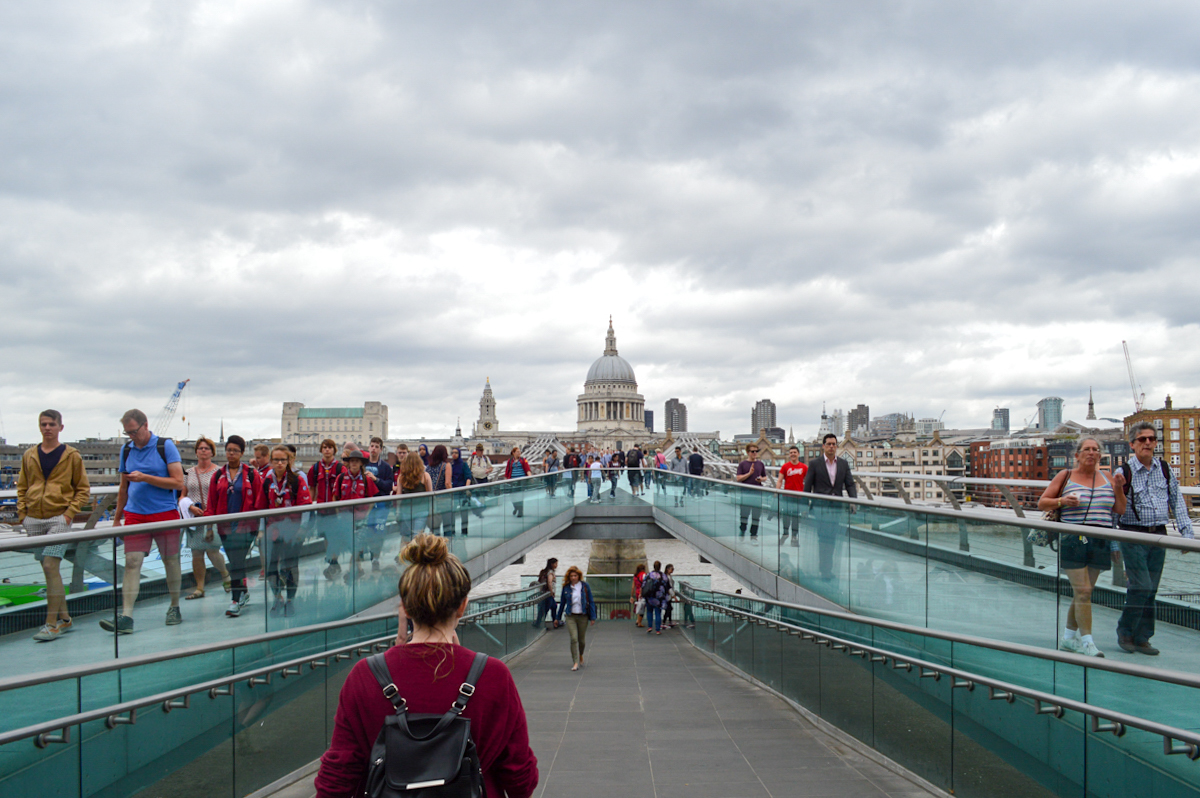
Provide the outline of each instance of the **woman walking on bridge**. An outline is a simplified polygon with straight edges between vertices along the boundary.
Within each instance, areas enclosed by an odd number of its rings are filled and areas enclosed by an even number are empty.
[[[188,547],[191,551],[195,589],[184,599],[189,600],[204,598],[207,573],[205,561],[206,556],[220,573],[225,591],[231,592],[232,584],[221,549],[221,541],[212,524],[204,527],[192,527],[187,530]],[[216,444],[202,435],[196,441],[193,448],[198,464],[185,472],[185,495],[191,506],[181,500],[180,505],[186,508],[191,517],[203,517],[212,479],[219,469],[212,461]]]
[[[225,449],[227,462],[211,480],[209,494],[204,513],[206,517],[253,511],[257,499],[260,483],[259,471],[242,461],[246,445],[242,436],[230,435],[227,440]],[[227,617],[238,617],[249,601],[250,595],[247,589],[245,560],[257,533],[257,521],[240,521],[233,523],[217,523],[217,531],[227,554],[231,583],[231,605],[226,611]]]
[[[573,663],[571,670],[576,672],[584,663],[587,627],[596,623],[598,612],[589,586],[583,579],[583,574],[577,566],[572,565],[567,570],[555,621],[556,625],[562,622],[564,613],[568,614],[566,622],[570,639],[570,644]]]
[[[1124,475],[1120,472],[1110,476],[1098,468],[1101,454],[1100,444],[1094,438],[1082,438],[1076,448],[1076,469],[1059,472],[1038,501],[1038,509],[1045,511],[1061,510],[1060,522],[1110,529],[1114,512],[1119,516],[1125,512],[1126,498],[1123,491]],[[1073,597],[1059,649],[1096,657],[1104,657],[1093,641],[1091,597],[1100,573],[1111,568],[1110,540],[1092,536],[1062,534],[1059,539],[1060,568],[1070,579]]]
[[[408,714],[444,714],[461,694],[460,686],[466,684],[477,654],[459,644],[455,628],[467,609],[471,578],[461,561],[450,553],[446,539],[422,533],[404,547],[400,556],[409,565],[398,583],[401,606],[400,629],[405,627],[405,615],[413,624],[412,640],[391,647],[381,658],[394,690],[396,705],[384,693],[367,657],[354,665],[341,690],[331,743],[324,755],[314,784],[318,798],[364,795],[373,746],[386,720],[404,706]],[[513,677],[502,661],[488,657],[461,714],[470,721],[470,736],[477,750],[485,795],[528,798],[538,783],[537,761],[529,744],[526,716]]]

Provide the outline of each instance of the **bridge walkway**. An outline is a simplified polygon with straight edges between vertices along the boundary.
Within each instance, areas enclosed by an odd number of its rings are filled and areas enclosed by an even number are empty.
[[[585,669],[570,672],[569,642],[565,629],[550,633],[509,662],[527,713],[531,743],[539,762],[540,782],[535,798],[569,798],[582,795],[619,795],[623,798],[676,798],[714,796],[725,798],[770,798],[774,796],[853,796],[857,798],[923,798],[937,794],[865,757],[807,721],[782,700],[729,672],[692,646],[678,630],[665,630],[661,636],[648,635],[628,622],[600,622],[589,630]],[[274,798],[312,798],[312,777],[274,794]]]

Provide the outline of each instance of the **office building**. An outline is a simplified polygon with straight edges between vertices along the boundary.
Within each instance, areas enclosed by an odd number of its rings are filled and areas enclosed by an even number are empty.
[[[751,422],[750,433],[756,436],[763,429],[767,429],[776,427],[776,406],[774,402],[769,399],[762,399],[755,404],[751,414]]]
[[[679,401],[678,398],[671,398],[665,403],[664,420],[664,431],[679,432],[686,432],[688,429],[688,422],[686,405]]]
[[[1045,397],[1037,403],[1037,429],[1052,431],[1060,427],[1063,421],[1063,414],[1062,410],[1064,401],[1061,397]]]
[[[857,407],[848,411],[847,416],[847,430],[850,435],[861,436],[865,436],[870,426],[870,413],[868,405],[859,403]]]
[[[1006,433],[1010,432],[1010,412],[1008,408],[1000,408],[998,407],[993,410],[991,425],[991,430],[1000,431]]]
[[[654,413],[650,410],[643,410],[645,427],[648,432],[654,432]]]

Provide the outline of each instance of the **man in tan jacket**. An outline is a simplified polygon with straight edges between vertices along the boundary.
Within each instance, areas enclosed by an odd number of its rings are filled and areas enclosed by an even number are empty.
[[[63,427],[61,413],[55,410],[45,410],[39,416],[39,427],[43,440],[39,446],[32,447],[24,453],[17,485],[18,503],[17,507],[18,519],[30,536],[69,532],[74,519],[89,496],[90,488],[80,453],[74,448],[58,441]],[[74,625],[68,612],[60,569],[61,561],[68,549],[65,543],[38,548],[34,554],[41,562],[46,582],[47,612],[45,624],[32,638],[40,642],[53,641]]]

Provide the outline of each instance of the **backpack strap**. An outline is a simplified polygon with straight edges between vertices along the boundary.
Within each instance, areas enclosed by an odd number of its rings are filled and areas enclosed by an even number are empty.
[[[121,451],[119,472],[124,472],[125,470],[127,458],[132,442],[128,440],[122,447]]]
[[[406,700],[400,695],[398,690],[391,678],[385,659],[385,651],[369,657],[367,661],[369,668],[379,684],[385,697],[391,702],[398,714],[404,715],[407,709]]]
[[[460,716],[465,709],[469,700],[474,693],[476,684],[483,671],[488,659],[487,653],[477,652],[465,682],[459,687],[459,693],[450,710]]]

